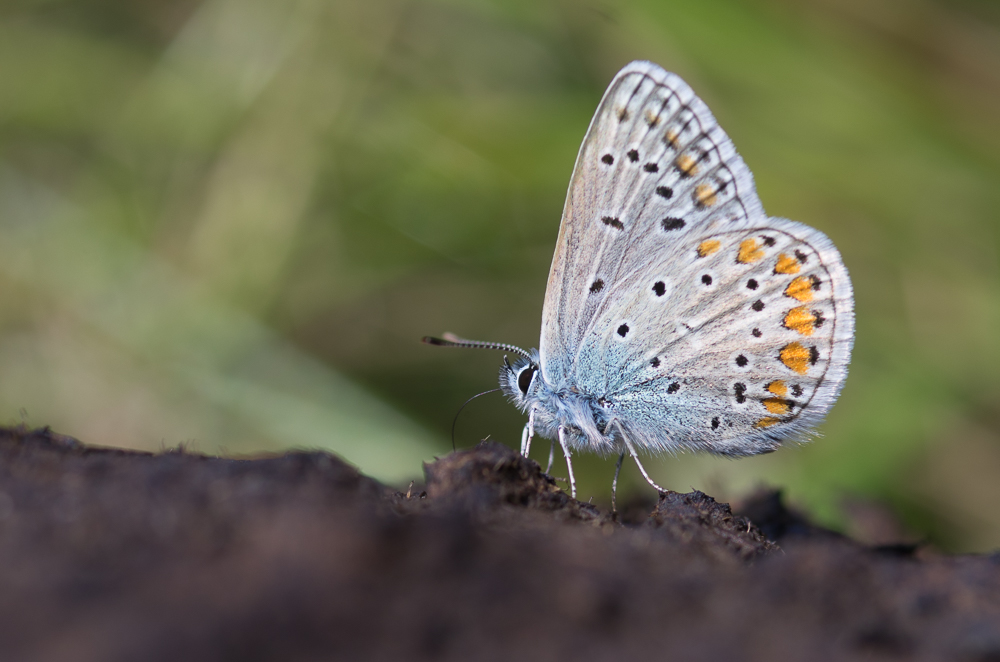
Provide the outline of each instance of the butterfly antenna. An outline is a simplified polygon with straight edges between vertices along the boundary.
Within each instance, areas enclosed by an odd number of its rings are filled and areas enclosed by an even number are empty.
[[[528,351],[512,345],[501,343],[469,340],[457,337],[453,334],[447,333],[441,338],[436,338],[427,336],[422,338],[423,343],[437,346],[491,349],[514,353],[518,354],[527,359],[531,360],[531,355]]]
[[[460,407],[453,420],[451,435],[453,451],[456,451],[455,432],[458,418],[463,409],[473,400],[483,395],[502,390],[499,388],[496,388],[476,394],[471,397]]]

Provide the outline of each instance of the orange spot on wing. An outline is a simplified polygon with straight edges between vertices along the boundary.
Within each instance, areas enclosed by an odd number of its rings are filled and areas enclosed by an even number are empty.
[[[716,191],[709,185],[703,183],[696,186],[694,195],[696,203],[702,207],[706,207],[714,205],[716,201]]]
[[[814,326],[817,321],[817,317],[804,306],[799,306],[790,310],[784,318],[783,325],[787,328],[805,336],[811,336],[814,330]]]
[[[784,294],[801,302],[807,302],[812,300],[813,296],[813,280],[803,275],[792,280],[786,288]]]
[[[780,422],[780,419],[775,417],[765,417],[758,421],[754,424],[754,428],[759,429],[769,427],[774,425]]]
[[[780,398],[769,398],[762,401],[765,407],[770,413],[780,415],[786,415],[790,413],[792,405],[791,401]]]
[[[741,263],[748,264],[759,260],[764,257],[764,251],[760,248],[760,244],[755,238],[749,238],[742,241],[740,245],[737,257],[737,261]]]
[[[651,127],[655,127],[659,122],[660,118],[653,113],[649,108],[645,112],[645,116],[647,124]]]
[[[669,129],[664,136],[664,141],[672,147],[676,149],[678,146],[678,132],[674,129]]]
[[[695,159],[691,156],[687,154],[681,154],[675,161],[676,166],[683,176],[687,177],[695,175],[699,170]]]
[[[798,260],[781,252],[778,257],[774,272],[777,274],[794,274],[800,271],[801,266]]]
[[[697,248],[698,257],[706,257],[718,251],[722,243],[718,240],[709,239],[702,242]]]
[[[773,394],[777,396],[785,396],[789,390],[783,380],[776,380],[771,382],[766,386],[766,390]]]
[[[781,361],[785,366],[799,374],[805,374],[808,369],[811,354],[808,348],[797,342],[791,342],[780,350],[779,357]]]

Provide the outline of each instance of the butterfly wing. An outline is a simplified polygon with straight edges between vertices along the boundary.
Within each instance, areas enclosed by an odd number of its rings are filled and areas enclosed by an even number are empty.
[[[600,398],[607,414],[637,446],[654,450],[693,448],[728,454],[750,454],[773,449],[780,439],[816,424],[833,403],[844,380],[853,337],[853,307],[849,277],[835,248],[823,234],[804,225],[764,215],[749,171],[703,102],[676,76],[649,62],[635,62],[625,67],[610,84],[583,142],[571,181],[546,293],[540,351],[542,374],[555,389],[573,389]]]

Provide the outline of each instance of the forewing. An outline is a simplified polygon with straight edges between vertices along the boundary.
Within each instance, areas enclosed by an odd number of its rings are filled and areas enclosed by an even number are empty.
[[[680,239],[721,226],[736,226],[751,219],[762,221],[764,217],[749,171],[705,105],[680,78],[649,62],[633,62],[620,71],[607,89],[583,141],[571,180],[545,295],[540,352],[544,373],[550,383],[559,384],[575,378],[582,341],[601,309],[616,302],[610,292],[620,273],[644,267],[651,253],[666,257],[681,251]]]

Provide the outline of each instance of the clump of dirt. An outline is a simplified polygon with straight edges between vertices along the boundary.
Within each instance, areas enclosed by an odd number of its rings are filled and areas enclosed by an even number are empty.
[[[178,660],[553,660],[785,660],[921,659],[1000,660],[1000,560],[984,556],[935,556],[906,544],[870,548],[828,531],[785,509],[776,493],[760,494],[736,513],[701,492],[663,494],[647,518],[620,519],[569,497],[536,464],[495,443],[452,454],[426,467],[427,486],[405,493],[380,485],[328,453],[306,452],[254,459],[226,459],[179,452],[152,454],[93,448],[44,430],[5,429],[0,438],[0,659],[57,661]]]

